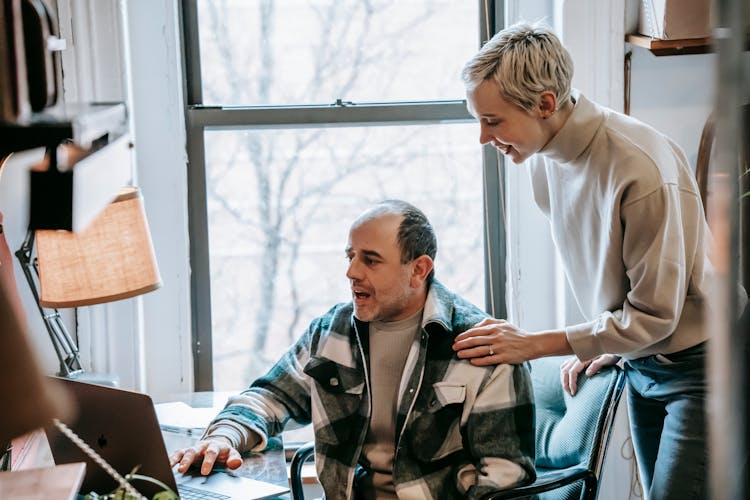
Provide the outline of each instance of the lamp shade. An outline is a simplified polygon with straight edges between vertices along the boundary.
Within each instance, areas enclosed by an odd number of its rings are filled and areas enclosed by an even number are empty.
[[[137,187],[123,188],[119,194],[85,230],[79,233],[56,230],[37,230],[36,235],[40,290],[40,304],[45,307],[63,308],[91,305],[125,299],[152,291],[160,287],[161,283],[141,196]]]

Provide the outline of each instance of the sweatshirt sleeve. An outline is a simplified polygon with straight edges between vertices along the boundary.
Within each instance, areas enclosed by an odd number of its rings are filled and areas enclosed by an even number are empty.
[[[629,202],[620,209],[623,228],[623,260],[629,285],[624,303],[615,310],[607,311],[590,321],[567,327],[566,336],[578,359],[587,360],[604,353],[623,354],[639,351],[670,336],[676,329],[683,310],[696,257],[702,255],[700,247],[704,240],[700,232],[705,225],[695,223],[703,218],[699,197],[693,192],[681,189],[675,184],[667,184],[636,200]]]

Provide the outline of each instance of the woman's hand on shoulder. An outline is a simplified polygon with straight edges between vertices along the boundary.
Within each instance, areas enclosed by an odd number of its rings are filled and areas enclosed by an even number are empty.
[[[480,366],[500,364],[516,364],[524,362],[534,357],[533,344],[533,335],[510,323],[505,320],[492,318],[486,318],[470,329],[456,336],[454,341],[453,348],[459,358],[469,359],[471,363]]]

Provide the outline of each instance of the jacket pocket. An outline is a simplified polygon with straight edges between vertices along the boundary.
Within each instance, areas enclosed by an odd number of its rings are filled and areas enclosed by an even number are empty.
[[[465,401],[466,393],[466,386],[463,384],[459,384],[447,382],[438,382],[433,385],[434,397],[429,406],[436,408],[437,409],[454,404],[461,404]]]
[[[363,375],[353,368],[341,365],[325,358],[312,357],[302,370],[312,378],[312,414],[316,443],[323,444],[334,447],[358,441],[360,431],[365,421],[360,411],[365,387]]]
[[[466,385],[446,382],[438,382],[433,384],[431,393],[427,399],[426,407],[413,421],[408,431],[410,436],[409,441],[412,452],[417,459],[424,462],[432,462],[443,458],[463,448],[463,442],[460,427],[460,422],[466,395]]]
[[[317,384],[320,389],[332,394],[346,394],[361,395],[364,390],[364,378],[362,373],[354,368],[341,365],[327,358],[315,357],[311,357],[303,369],[304,373],[308,374]]]

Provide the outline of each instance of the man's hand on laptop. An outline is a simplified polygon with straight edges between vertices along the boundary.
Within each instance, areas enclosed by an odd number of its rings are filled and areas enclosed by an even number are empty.
[[[170,456],[170,466],[178,465],[177,472],[182,473],[186,472],[193,463],[198,463],[202,458],[202,463],[200,469],[201,474],[208,475],[211,471],[215,463],[225,464],[228,469],[235,469],[241,466],[243,462],[241,455],[231,444],[228,439],[218,436],[204,439],[197,442],[191,447],[175,451]]]

